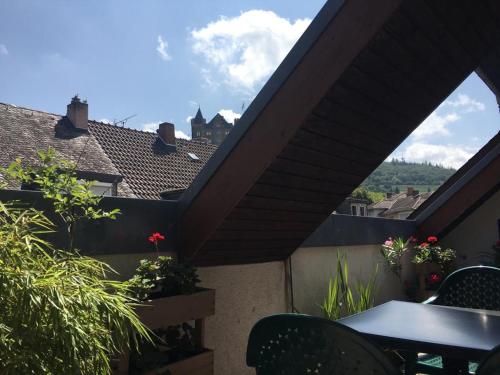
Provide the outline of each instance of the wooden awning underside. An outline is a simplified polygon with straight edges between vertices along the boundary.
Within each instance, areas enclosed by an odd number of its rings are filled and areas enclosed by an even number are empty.
[[[326,4],[305,33],[242,117],[239,123],[181,199],[180,249],[186,257],[193,257],[198,265],[251,263],[285,259],[313,232],[348,194],[357,186],[472,72],[495,53],[494,48],[500,45],[500,5],[499,1],[445,0],[409,1],[387,0],[331,0]],[[490,68],[490,76],[500,68]]]

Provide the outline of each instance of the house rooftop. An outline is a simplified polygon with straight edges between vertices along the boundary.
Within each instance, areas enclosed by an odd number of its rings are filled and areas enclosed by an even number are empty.
[[[0,165],[6,167],[19,156],[26,163],[33,163],[37,160],[36,151],[53,147],[63,158],[77,163],[79,172],[86,173],[87,178],[100,180],[104,179],[115,182],[119,180],[118,196],[152,199],[161,199],[160,193],[174,190],[179,191],[186,189],[215,150],[217,146],[192,140],[175,139],[175,148],[166,144],[157,134],[88,120],[88,129],[77,129],[66,116],[0,103],[0,145],[3,151],[0,155]],[[18,188],[16,185],[9,188]]]

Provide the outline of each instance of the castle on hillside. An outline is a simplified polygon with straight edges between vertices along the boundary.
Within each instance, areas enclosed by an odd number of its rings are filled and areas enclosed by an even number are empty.
[[[201,112],[201,109],[199,108],[194,118],[191,119],[192,140],[203,140],[215,145],[220,145],[232,129],[234,125],[226,121],[222,115],[218,113],[207,123]]]

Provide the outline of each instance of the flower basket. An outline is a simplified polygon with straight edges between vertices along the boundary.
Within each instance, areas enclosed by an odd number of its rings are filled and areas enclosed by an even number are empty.
[[[154,299],[145,301],[143,305],[137,308],[137,312],[141,320],[146,326],[152,330],[181,324],[187,322],[194,321],[195,339],[199,347],[203,347],[204,343],[204,319],[209,316],[215,314],[215,290],[202,288],[197,288],[196,292],[188,295],[179,295]],[[209,375],[213,374],[213,350],[203,349],[202,352],[175,362],[142,372],[143,375],[163,374],[176,375]],[[114,372],[115,375],[129,375],[129,356],[127,352],[121,358],[118,367]]]

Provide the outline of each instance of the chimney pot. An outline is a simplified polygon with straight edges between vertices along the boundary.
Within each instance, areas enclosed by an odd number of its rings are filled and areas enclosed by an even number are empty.
[[[158,129],[157,132],[162,141],[166,144],[175,146],[176,145],[175,132],[175,125],[171,123],[165,122],[160,124]]]
[[[79,95],[75,95],[72,99],[70,104],[67,105],[67,112],[66,117],[70,120],[74,127],[79,129],[86,130],[88,129],[88,105],[86,99],[82,102],[78,96]]]
[[[407,196],[413,196],[415,193],[415,191],[413,187],[408,186],[407,189]]]

